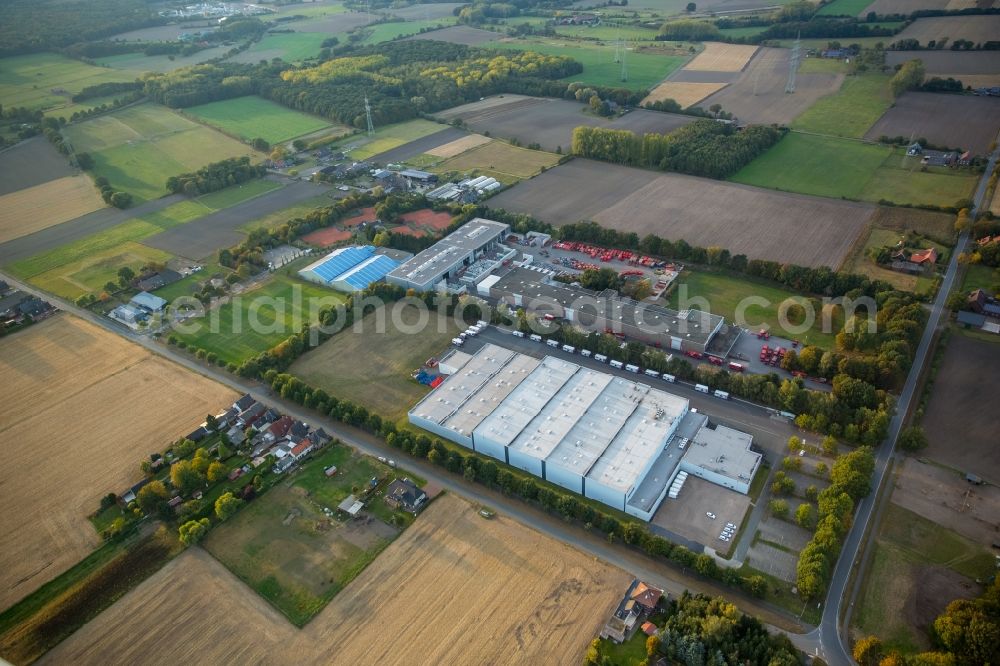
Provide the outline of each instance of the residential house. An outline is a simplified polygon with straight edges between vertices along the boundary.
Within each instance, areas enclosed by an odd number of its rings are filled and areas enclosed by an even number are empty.
[[[29,296],[17,306],[19,312],[21,316],[29,318],[33,321],[37,321],[44,318],[53,312],[54,308],[49,303],[34,296]]]
[[[294,421],[289,432],[289,436],[294,439],[299,440],[307,436],[309,432],[309,426],[301,421]]]
[[[640,625],[640,621],[654,611],[663,594],[661,590],[635,579],[630,585],[623,597],[600,633],[600,637],[609,639],[617,643],[621,643],[629,639]],[[646,627],[642,625],[645,632]],[[653,628],[655,634],[655,624]]]
[[[27,298],[27,294],[16,290],[0,299],[0,321],[7,322],[16,321],[20,321],[23,316],[18,306]]]
[[[4,280],[0,280],[0,296],[6,295],[10,288],[8,284]]]
[[[185,437],[192,442],[199,442],[207,437],[211,434],[209,430],[205,426],[200,426]]]
[[[937,262],[938,256],[936,249],[932,247],[927,249],[912,252],[909,258],[909,261],[921,265],[932,265]]]
[[[239,446],[245,441],[246,437],[242,428],[237,425],[233,425],[226,433],[226,437],[231,444],[235,446]]]
[[[297,460],[304,457],[313,451],[314,445],[308,439],[304,439],[294,446],[293,446],[289,454]]]
[[[981,289],[976,289],[970,293],[967,301],[969,310],[982,315],[994,317],[1000,317],[1000,301],[994,298]]]
[[[265,440],[272,443],[285,438],[291,428],[294,420],[288,416],[282,416],[263,430]]]
[[[321,447],[328,443],[332,438],[321,428],[309,433],[308,438],[314,445],[317,448]]]
[[[427,500],[426,494],[421,490],[408,478],[397,479],[390,484],[386,490],[385,499],[386,503],[391,507],[395,509],[399,509],[416,514]]]
[[[639,582],[632,591],[630,598],[635,601],[648,613],[654,612],[663,594],[663,590],[654,587],[643,582]]]
[[[138,288],[145,292],[150,292],[172,283],[180,280],[183,276],[179,273],[173,270],[165,269],[165,270],[147,275],[141,276],[137,283]]]
[[[262,417],[266,409],[266,407],[260,403],[254,403],[240,414],[236,422],[244,427],[249,427],[251,426]]]
[[[233,403],[233,408],[239,414],[251,407],[257,401],[249,394],[245,394],[240,399]]]
[[[237,410],[233,408],[230,408],[225,411],[215,416],[218,425],[218,429],[222,430],[234,425],[239,414]]]
[[[283,473],[292,467],[296,463],[295,458],[290,456],[286,456],[285,458],[278,460],[275,464],[272,469],[276,473]]]
[[[150,478],[145,478],[132,486],[119,496],[119,498],[122,504],[127,505],[136,500],[138,492],[153,479]]]

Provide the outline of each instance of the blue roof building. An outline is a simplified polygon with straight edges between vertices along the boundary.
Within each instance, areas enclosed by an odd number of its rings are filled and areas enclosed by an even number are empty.
[[[335,250],[321,259],[299,271],[299,275],[306,280],[328,286],[339,291],[348,292],[362,291],[374,283],[382,279],[390,272],[399,266],[399,262],[382,254],[377,254],[375,246],[352,246]]]

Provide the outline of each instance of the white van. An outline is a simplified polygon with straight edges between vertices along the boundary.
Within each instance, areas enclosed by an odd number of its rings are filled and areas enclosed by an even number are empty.
[[[479,320],[476,325],[481,329],[482,329],[488,326],[488,322],[487,322],[483,320]]]
[[[562,350],[567,353],[572,354],[576,353],[575,352],[575,348],[573,346],[569,345],[562,345]]]
[[[554,339],[549,339],[545,341],[547,345],[553,348],[558,348],[559,344],[558,340]]]
[[[523,332],[519,330],[515,330],[513,331],[512,332],[512,336],[520,338],[524,338],[525,336],[524,332]]]
[[[726,400],[730,399],[729,398],[729,393],[724,391],[719,390],[715,390],[717,391],[714,391],[714,396],[721,399]]]
[[[460,338],[455,338],[451,341],[453,345],[459,347],[463,345],[464,344],[464,340]]]
[[[670,374],[664,373],[662,375],[662,379],[670,383],[674,383],[676,380],[675,376]]]
[[[530,336],[530,340],[536,342],[541,342],[542,339],[540,335],[536,334],[531,334]]]
[[[475,337],[479,332],[479,329],[478,329],[474,327],[469,327],[465,332],[466,335]]]
[[[589,358],[590,356],[591,358],[592,352],[589,350],[585,349],[581,349],[580,352],[581,356]]]
[[[629,365],[625,365],[625,370],[626,370],[633,373],[638,373],[639,371],[639,367],[635,365],[631,364],[627,364]]]
[[[709,388],[707,385],[697,384],[695,386],[695,390],[702,393],[707,394],[709,393]]]
[[[646,369],[644,372],[645,375],[655,378],[659,378],[661,374],[654,370],[650,369]]]
[[[616,360],[611,360],[610,363],[611,366],[618,369],[622,369],[624,366],[623,362]]]
[[[593,358],[594,358],[594,360],[598,362],[603,363],[607,362],[608,359],[606,355],[600,354],[595,354]]]

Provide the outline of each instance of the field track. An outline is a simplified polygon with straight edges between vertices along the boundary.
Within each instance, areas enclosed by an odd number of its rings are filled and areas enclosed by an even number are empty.
[[[199,424],[210,410],[214,413],[233,398],[233,391],[160,358],[110,332],[66,314],[57,314],[47,321],[0,340],[0,399],[10,417],[0,427],[0,436],[5,442],[5,462],[0,477],[0,500],[5,508],[0,517],[0,610],[7,607],[80,560],[96,546],[99,538],[85,517],[98,508],[100,497],[110,492],[120,492],[141,478],[137,464],[150,453],[161,449]]]
[[[338,663],[421,664],[544,663],[579,664],[588,645],[632,577],[502,516],[487,522],[465,501],[445,494],[300,632],[199,547],[182,555],[44,657],[39,664],[78,664],[137,663],[166,665],[196,661],[203,663],[272,663],[279,653],[284,663],[329,664],[335,648]]]

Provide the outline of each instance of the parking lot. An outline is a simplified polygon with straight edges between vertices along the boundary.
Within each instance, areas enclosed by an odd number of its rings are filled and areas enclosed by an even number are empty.
[[[668,499],[664,500],[651,522],[656,525],[703,545],[716,549],[719,553],[727,553],[734,544],[733,541],[726,542],[718,538],[728,522],[735,526],[733,532],[739,528],[750,505],[750,498],[734,491],[726,489],[694,476],[689,476],[682,489],[678,498],[674,500]],[[715,515],[714,520],[708,516],[709,511]]]
[[[782,377],[792,377],[791,373],[783,369],[778,365],[770,365],[760,360],[762,346],[767,345],[769,349],[782,348],[786,350],[801,349],[801,345],[795,346],[791,340],[771,335],[769,339],[758,339],[756,331],[751,331],[744,329],[742,334],[737,339],[729,353],[729,358],[735,360],[745,367],[747,372],[758,374],[765,374],[774,373]],[[819,382],[809,379],[804,379],[805,386],[810,389],[828,391],[832,389],[828,383]]]

